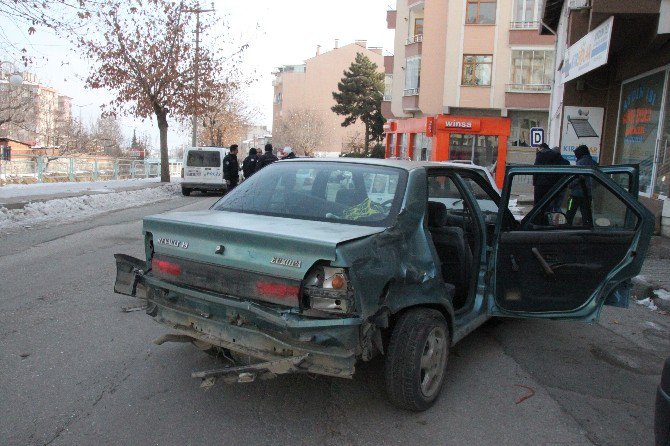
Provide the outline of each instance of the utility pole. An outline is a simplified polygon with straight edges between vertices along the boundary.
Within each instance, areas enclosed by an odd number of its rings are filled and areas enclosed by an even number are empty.
[[[191,143],[192,147],[197,147],[197,100],[199,89],[199,46],[200,24],[200,13],[212,12],[215,9],[202,9],[198,6],[197,8],[184,10],[188,13],[196,13],[196,29],[195,33],[196,37],[195,47],[194,64],[195,71],[194,82],[194,93],[195,95],[194,100],[195,102],[192,117],[192,134]]]

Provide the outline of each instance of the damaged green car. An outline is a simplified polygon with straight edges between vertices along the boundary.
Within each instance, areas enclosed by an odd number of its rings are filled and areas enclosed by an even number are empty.
[[[637,168],[626,166],[597,169],[578,167],[509,167],[501,194],[484,168],[462,164],[377,160],[334,160],[298,159],[276,163],[253,175],[206,211],[168,213],[144,218],[145,260],[117,254],[116,292],[145,299],[149,316],[174,331],[157,341],[189,341],[201,348],[216,351],[232,363],[226,367],[193,373],[209,386],[216,378],[229,382],[246,382],[279,374],[305,372],[351,379],[358,363],[383,355],[387,395],[396,406],[412,410],[427,410],[440,394],[444,382],[449,352],[453,345],[492,316],[596,321],[603,304],[627,305],[631,279],[639,272],[652,234],[653,218],[630,191],[637,190]],[[519,210],[517,189],[532,193],[532,177],[552,174],[556,184],[535,207]],[[576,187],[587,193],[578,214],[571,212],[569,201]]]

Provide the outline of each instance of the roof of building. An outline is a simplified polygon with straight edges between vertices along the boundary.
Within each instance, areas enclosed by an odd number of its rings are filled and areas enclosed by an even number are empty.
[[[540,33],[544,35],[554,34],[558,26],[565,0],[546,0],[544,6],[542,13],[542,20],[540,29]]]

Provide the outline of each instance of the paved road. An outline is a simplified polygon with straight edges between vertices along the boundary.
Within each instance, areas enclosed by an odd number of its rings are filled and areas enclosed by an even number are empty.
[[[115,295],[111,292],[115,269],[112,254],[119,252],[142,256],[140,217],[173,208],[204,209],[216,198],[196,196],[108,214],[84,222],[15,233],[0,240],[0,445],[74,445],[289,444],[362,445],[393,444],[432,445],[652,445],[652,404],[663,357],[670,354],[670,318],[637,306],[628,310],[606,309],[599,325],[545,321],[492,321],[461,342],[452,353],[444,395],[431,410],[416,415],[395,409],[384,398],[380,363],[364,364],[353,380],[286,376],[271,381],[231,386],[219,384],[205,393],[190,376],[190,371],[218,366],[216,361],[186,344],[153,345],[151,341],[167,331],[141,312],[121,313],[120,307],[140,303],[134,299]],[[536,394],[516,405],[516,401],[529,393],[528,386]]]

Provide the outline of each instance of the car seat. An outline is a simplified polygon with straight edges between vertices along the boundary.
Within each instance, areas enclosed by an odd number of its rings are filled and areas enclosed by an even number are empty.
[[[463,228],[455,226],[447,226],[448,215],[445,203],[429,201],[427,211],[427,223],[441,263],[441,270],[444,281],[455,285],[454,307],[457,309],[464,305],[467,299],[469,286],[469,272],[472,267],[472,254],[464,232]]]

